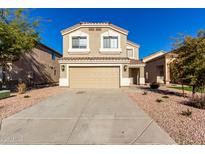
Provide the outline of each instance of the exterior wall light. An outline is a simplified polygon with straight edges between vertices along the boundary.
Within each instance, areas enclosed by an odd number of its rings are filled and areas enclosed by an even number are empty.
[[[65,65],[62,65],[61,67],[61,71],[64,72],[65,70]]]
[[[128,70],[127,69],[127,65],[124,65],[124,71]]]

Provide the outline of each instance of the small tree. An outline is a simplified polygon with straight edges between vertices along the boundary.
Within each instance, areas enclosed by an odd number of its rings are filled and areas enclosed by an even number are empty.
[[[21,55],[31,51],[36,45],[36,44],[39,40],[39,35],[37,31],[37,28],[39,24],[39,20],[32,20],[28,18],[28,13],[22,9],[1,9],[0,14],[0,65],[3,69],[4,70],[6,70],[8,62],[11,62],[19,59]],[[3,77],[4,75],[4,71],[3,72]],[[4,76],[3,79],[4,81]]]
[[[171,67],[174,79],[182,85],[187,84],[193,87],[192,88],[193,97],[197,89],[204,89],[205,81],[205,31],[201,30],[199,30],[197,37],[185,36],[181,39],[182,38],[177,39],[174,45],[174,50],[172,51],[178,55],[176,59],[172,62]]]

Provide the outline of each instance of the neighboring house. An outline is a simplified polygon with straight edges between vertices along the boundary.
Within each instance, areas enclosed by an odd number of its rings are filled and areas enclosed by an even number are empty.
[[[60,72],[60,78],[59,82],[60,86],[64,86],[72,88],[118,88],[124,86],[129,86],[133,84],[145,84],[144,73],[144,63],[139,60],[139,45],[127,40],[128,31],[110,23],[94,23],[82,22],[71,27],[61,31],[63,38],[63,58],[59,62],[61,67]]]
[[[62,55],[56,51],[52,49],[41,43],[38,43],[36,47],[30,52],[22,56],[19,60],[12,63],[8,63],[9,67],[6,72],[4,77],[7,82],[12,86],[16,85],[19,81],[22,81],[28,83],[28,82],[32,84],[38,85],[39,84],[58,83],[60,71],[58,60],[62,57]],[[0,81],[3,78],[2,69],[0,69]]]
[[[175,56],[176,55],[170,52],[160,51],[158,52],[156,52],[144,58],[143,57],[143,62],[146,64],[145,69],[145,82],[148,83],[158,82],[157,83],[169,84],[171,81],[170,65],[169,65],[172,60],[173,60]]]

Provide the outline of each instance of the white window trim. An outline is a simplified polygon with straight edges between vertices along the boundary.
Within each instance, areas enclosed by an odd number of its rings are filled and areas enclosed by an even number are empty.
[[[86,53],[90,52],[89,43],[89,35],[87,33],[80,31],[76,31],[70,34],[69,35],[69,47],[68,52],[71,53]],[[79,48],[81,49],[72,48],[72,37],[86,37],[87,39],[87,48]]]
[[[135,56],[134,56],[134,47],[131,47],[131,46],[127,46],[127,48],[126,49],[132,49],[133,52],[133,56],[132,57],[128,57],[128,55],[127,56],[128,58],[130,58],[130,59],[135,59]],[[126,51],[127,52],[127,51]],[[127,54],[127,53],[126,53]]]
[[[121,39],[120,34],[112,30],[109,30],[101,34],[101,43],[99,51],[103,53],[110,53],[111,52],[118,53],[122,52],[121,45]],[[118,48],[104,48],[103,45],[103,40],[105,36],[109,36],[118,37]]]

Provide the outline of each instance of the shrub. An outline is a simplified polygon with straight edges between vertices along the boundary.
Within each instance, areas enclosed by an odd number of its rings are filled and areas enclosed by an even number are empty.
[[[160,99],[156,99],[156,102],[160,103],[164,101]]]
[[[185,104],[193,107],[201,109],[205,109],[205,97],[200,97],[196,95],[196,96],[187,101]]]
[[[153,89],[158,89],[160,85],[158,84],[160,83],[154,82],[150,84],[150,88]]]
[[[26,84],[24,83],[19,83],[17,87],[18,93],[20,94],[24,94],[26,91]]]
[[[29,98],[30,96],[29,95],[25,95],[24,98]]]
[[[165,95],[163,96],[162,97],[162,98],[166,98],[166,99],[170,97],[166,95]]]
[[[147,92],[145,90],[142,95],[147,95]]]
[[[181,112],[181,115],[186,116],[191,116],[192,114],[192,110],[191,112],[188,108],[187,110]]]

